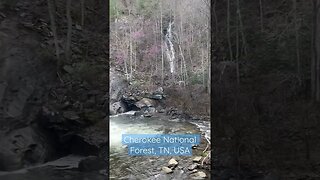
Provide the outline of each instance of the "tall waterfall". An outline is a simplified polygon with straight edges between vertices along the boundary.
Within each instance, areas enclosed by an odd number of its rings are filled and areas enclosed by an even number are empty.
[[[171,74],[175,74],[175,52],[173,44],[172,27],[172,26],[174,23],[175,22],[170,22],[168,27],[167,30],[167,34],[165,36],[165,42],[166,52],[170,67],[170,70]]]

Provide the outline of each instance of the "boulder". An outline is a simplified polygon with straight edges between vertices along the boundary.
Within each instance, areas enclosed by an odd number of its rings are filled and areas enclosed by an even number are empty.
[[[8,133],[1,132],[0,138],[0,171],[6,171],[15,170],[21,168],[25,165],[30,165],[38,163],[43,163],[47,159],[50,154],[50,148],[48,144],[48,140],[45,139],[43,134],[36,132],[33,128],[29,127],[24,127],[26,128],[17,129],[7,134]]]
[[[159,94],[152,94],[152,96],[151,94],[149,98],[152,99],[157,100],[161,100],[165,97],[163,95]]]
[[[102,159],[96,156],[90,156],[86,158],[82,160],[81,160],[78,167],[80,171],[84,172],[97,171],[105,169],[107,165],[107,162],[106,162]]]
[[[126,105],[122,102],[120,101],[121,102],[117,102],[110,104],[110,106],[109,111],[110,115],[114,115],[119,113],[123,113],[127,111]]]
[[[206,178],[207,177],[206,173],[202,172],[203,171],[198,171],[195,175],[201,178]]]
[[[196,156],[193,160],[193,162],[201,162],[199,161],[203,158],[200,156]]]
[[[107,145],[108,138],[108,134],[107,127],[106,123],[102,121],[93,126],[90,126],[86,128],[80,132],[75,133],[75,132],[70,134],[68,139],[67,137],[65,143],[61,142],[61,144],[65,145],[66,144],[65,148],[68,148],[70,152],[75,153],[73,154],[90,155],[98,155],[101,149]]]
[[[191,171],[195,169],[200,165],[198,163],[195,163],[191,165],[188,167],[188,171],[189,170]]]
[[[156,102],[153,100],[148,98],[144,98],[139,101],[135,103],[135,106],[141,109],[145,107],[154,107],[156,106]]]
[[[148,107],[146,110],[147,112],[152,114],[156,112],[156,109],[153,107]]]
[[[173,170],[167,167],[162,167],[162,171],[166,173],[167,174],[174,172],[173,171]]]
[[[109,78],[110,76],[109,93],[110,99],[110,103],[114,103],[115,102],[120,101],[120,99],[124,93],[128,86],[128,82],[125,80],[126,79],[119,74],[121,73],[117,73],[115,70],[111,69],[110,71]]]
[[[149,113],[144,113],[143,116],[146,117],[152,117],[153,115]]]
[[[172,167],[173,168],[177,166],[178,164],[178,163],[175,159],[171,158],[173,159],[170,159],[168,163],[168,167]]]

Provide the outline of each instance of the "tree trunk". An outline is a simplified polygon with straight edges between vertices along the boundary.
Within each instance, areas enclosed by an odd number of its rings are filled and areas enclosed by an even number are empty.
[[[57,32],[56,28],[55,17],[55,8],[53,3],[52,0],[47,0],[48,8],[51,24],[51,30],[53,34],[55,48],[55,52],[57,59],[57,66],[59,70],[61,65],[60,54],[58,40]]]
[[[130,60],[130,74],[129,78],[131,82],[132,79],[133,65],[133,55],[132,40],[132,29],[130,24],[129,26],[129,46],[130,50],[129,54],[130,58],[129,56]],[[129,15],[130,17],[131,10],[129,10]]]
[[[264,30],[263,23],[264,23],[263,18],[263,7],[262,0],[259,0],[260,8],[260,22],[261,34]]]
[[[237,24],[236,35],[236,71],[237,83],[239,86],[240,82],[240,78],[239,65],[239,27]]]
[[[201,52],[203,53],[201,53],[202,55],[201,59],[202,73],[202,81],[204,88],[205,86],[205,74],[204,59],[204,51],[203,48]]]
[[[320,100],[320,59],[319,55],[320,51],[320,43],[319,45],[320,36],[318,32],[317,32],[320,28],[319,15],[320,17],[319,5],[320,7],[320,0],[313,0],[313,24],[312,43],[312,53],[311,72],[311,77],[312,97],[314,100],[319,102]]]
[[[161,34],[160,32],[161,46],[161,83],[163,86],[164,82],[164,65],[163,50],[163,36],[162,38],[163,32],[163,27],[162,12],[162,0],[160,0],[160,28]]]
[[[297,1],[295,0],[293,0],[293,4],[294,16],[294,20],[295,32],[296,48],[296,52],[297,68],[297,73],[299,77],[300,75],[300,60],[299,39],[299,29],[297,21],[297,3],[296,5]]]
[[[72,26],[71,9],[71,0],[67,0],[67,9],[66,7],[67,21],[68,25],[67,34],[66,51],[66,58],[69,63],[71,60],[70,58],[71,54],[70,50],[71,46],[71,42],[72,30]]]
[[[157,33],[156,35],[157,29],[157,18],[156,16],[154,20],[155,22],[155,26],[153,31],[154,35],[154,46],[157,47]],[[155,75],[157,75],[157,65],[158,57],[156,53],[154,62],[155,64]]]
[[[134,58],[134,71],[136,71],[137,65],[137,46],[135,43],[135,47]]]
[[[207,63],[208,77],[211,75],[208,73],[210,72],[210,68],[211,64],[210,59],[210,45],[211,47],[210,41],[211,43],[210,37],[210,33],[211,29],[210,24],[210,18],[208,18],[207,25],[208,29],[207,27],[207,34],[206,32],[207,38]],[[209,93],[210,90],[209,89],[211,88],[209,82],[209,77],[207,83],[207,92]]]
[[[244,51],[244,54],[247,55],[247,45],[245,36],[244,31],[241,13],[240,6],[240,0],[237,0],[237,11],[239,19],[240,30],[242,39],[242,47]]]
[[[233,61],[233,56],[232,47],[230,33],[230,0],[227,0],[227,34],[229,49],[230,57],[230,61]]]
[[[216,6],[217,0],[215,0],[213,4],[213,9],[212,7],[213,11],[213,15],[215,22],[214,20],[215,24],[215,34],[217,37],[218,29],[218,21],[216,13]]]
[[[84,26],[85,16],[85,0],[81,0],[80,3],[81,1],[81,26],[83,27]]]

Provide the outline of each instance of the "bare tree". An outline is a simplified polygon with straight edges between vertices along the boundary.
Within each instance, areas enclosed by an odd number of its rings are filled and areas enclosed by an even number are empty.
[[[85,16],[85,0],[81,0],[80,2],[81,4],[81,26],[83,27],[84,26]]]
[[[132,79],[133,65],[133,55],[132,40],[133,42],[132,37],[132,27],[133,26],[129,25],[129,46],[130,50],[129,54],[130,62],[129,60],[130,64],[130,74],[129,78],[131,82]],[[129,11],[129,15],[130,17],[131,10],[130,8]]]
[[[239,23],[239,28],[240,28],[239,30],[241,34],[242,40],[242,47],[244,51],[244,54],[247,55],[247,47],[246,38],[244,32],[242,17],[241,12],[240,4],[240,0],[237,0],[237,11]]]
[[[230,57],[230,61],[234,60],[233,59],[232,45],[231,42],[230,27],[230,0],[227,0],[227,34],[229,49]]]
[[[260,10],[260,24],[261,32],[263,32],[264,28],[263,22],[264,24],[263,17],[263,7],[262,0],[259,0]]]
[[[296,48],[296,52],[297,68],[297,74],[300,75],[300,57],[299,40],[299,31],[297,16],[297,1],[295,0],[293,0],[293,9],[294,13],[293,11],[294,19],[295,32]]]
[[[66,10],[67,20],[68,27],[67,31],[67,35],[66,50],[65,50],[67,62],[68,60],[70,63],[71,54],[70,50],[71,46],[71,42],[72,30],[72,26],[71,9],[71,0],[67,0]]]
[[[320,0],[313,0],[313,24],[312,43],[312,54],[311,73],[311,82],[312,92],[312,96],[316,101],[320,101],[320,54],[320,35],[318,31],[320,28],[320,24],[319,20],[320,12],[319,10],[320,6]]]
[[[57,65],[59,69],[61,65],[60,58],[60,54],[58,41],[58,37],[56,28],[55,17],[55,8],[53,3],[52,0],[47,0],[48,8],[49,13],[50,17],[51,30],[53,35],[55,47],[55,53],[58,60]]]
[[[240,77],[239,62],[239,24],[238,26],[239,22],[239,20],[236,27],[236,71],[237,83],[239,86],[240,82]]]
[[[163,86],[164,80],[164,65],[163,50],[163,36],[162,38],[163,31],[163,25],[162,10],[162,0],[160,0],[160,4],[159,2],[160,6],[160,28],[161,34],[160,32],[161,46],[161,82]]]

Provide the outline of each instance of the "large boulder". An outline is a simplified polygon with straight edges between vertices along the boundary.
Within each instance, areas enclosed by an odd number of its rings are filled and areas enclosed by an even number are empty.
[[[152,99],[146,98],[144,98],[139,101],[135,103],[135,106],[141,109],[151,107],[155,107],[156,105],[156,101]]]
[[[114,115],[119,113],[123,113],[127,111],[126,105],[121,101],[120,102],[116,102],[111,104],[110,105],[109,111],[110,115]]]
[[[0,170],[5,171],[15,170],[21,168],[25,165],[29,164],[29,165],[38,163],[42,163],[47,159],[50,154],[50,148],[47,141],[41,133],[37,132],[31,127],[24,127],[26,128],[16,129],[9,133],[1,132],[0,146]]]
[[[110,72],[109,76],[110,78],[109,91],[109,95],[110,97],[109,102],[112,103],[119,101],[120,101],[121,98],[128,86],[128,83],[123,76],[121,76],[119,72],[118,74],[115,70],[111,69]]]
[[[100,170],[104,169],[107,165],[107,162],[106,162],[102,159],[96,156],[90,156],[86,158],[82,160],[81,160],[78,167],[80,171],[87,172]]]

